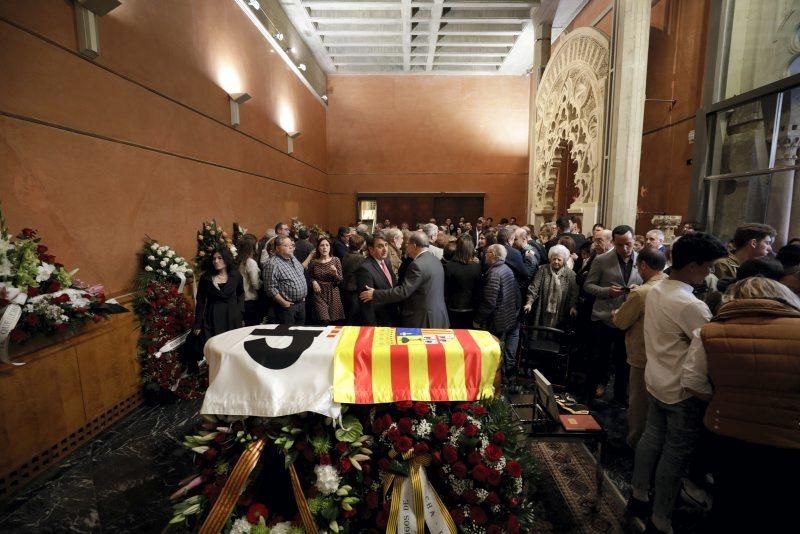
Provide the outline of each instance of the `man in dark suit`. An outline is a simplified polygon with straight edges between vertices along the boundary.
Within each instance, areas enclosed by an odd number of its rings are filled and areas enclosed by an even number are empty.
[[[389,290],[397,285],[397,280],[386,260],[388,253],[388,243],[383,237],[377,235],[367,238],[367,246],[369,255],[355,272],[356,287],[358,291],[365,291],[368,287],[380,290]],[[374,300],[367,302],[361,302],[356,312],[352,324],[368,326],[393,326],[397,324],[398,318],[398,312],[397,305],[393,303],[380,303]]]
[[[295,244],[294,256],[299,260],[302,264],[305,260],[314,249],[314,245],[309,242],[309,233],[307,229],[303,228],[298,231],[298,238]]]
[[[581,246],[586,240],[586,239],[583,235],[579,234],[570,233],[571,223],[569,217],[563,216],[556,219],[557,234],[544,245],[547,251],[553,246],[556,245],[561,237],[568,237],[572,238],[575,244],[575,250],[579,250]]]
[[[422,328],[449,328],[449,320],[444,299],[444,272],[441,262],[428,251],[429,242],[427,236],[420,232],[414,232],[409,239],[406,252],[413,260],[409,265],[403,283],[390,289],[377,290],[368,285],[359,297],[362,302],[391,303],[403,302],[399,326]]]
[[[350,233],[350,228],[342,226],[338,228],[337,237],[333,242],[332,245],[331,255],[339,258],[340,260],[344,258],[348,250],[348,241]]]

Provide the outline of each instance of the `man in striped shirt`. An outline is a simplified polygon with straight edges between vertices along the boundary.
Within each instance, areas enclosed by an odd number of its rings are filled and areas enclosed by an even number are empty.
[[[263,272],[263,284],[266,294],[275,303],[277,323],[291,325],[304,325],[306,319],[305,304],[308,288],[303,266],[293,255],[295,245],[289,237],[279,235],[276,239],[276,254],[268,260]]]

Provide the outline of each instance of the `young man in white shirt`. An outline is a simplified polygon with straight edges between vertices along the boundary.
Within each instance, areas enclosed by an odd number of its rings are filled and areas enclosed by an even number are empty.
[[[673,247],[672,256],[673,263],[670,277],[650,289],[645,306],[644,331],[646,358],[645,380],[649,404],[645,429],[637,445],[632,483],[633,493],[626,509],[626,515],[646,519],[650,508],[650,490],[653,489],[652,512],[648,526],[648,532],[671,532],[671,517],[683,476],[693,452],[701,427],[706,404],[682,388],[680,381],[694,330],[703,326],[712,317],[708,307],[693,295],[693,284],[700,284],[713,268],[716,261],[726,256],[726,249],[720,241],[709,234],[696,233],[681,238]]]

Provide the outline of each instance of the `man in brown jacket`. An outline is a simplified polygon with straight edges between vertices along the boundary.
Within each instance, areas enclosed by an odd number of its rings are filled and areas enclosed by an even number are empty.
[[[648,407],[647,393],[644,376],[647,359],[644,338],[644,314],[647,295],[651,288],[667,277],[663,272],[666,262],[665,256],[656,249],[644,248],[637,257],[637,269],[645,283],[631,291],[626,301],[617,309],[612,312],[612,319],[615,326],[621,330],[626,330],[625,338],[627,361],[630,366],[627,415],[628,429],[626,441],[631,448],[635,449],[644,429]]]
[[[771,246],[776,234],[775,229],[769,225],[756,223],[748,223],[737,227],[732,240],[734,250],[726,257],[717,262],[714,269],[714,273],[718,279],[729,278],[735,279],[740,265],[750,259],[766,256],[772,252]]]

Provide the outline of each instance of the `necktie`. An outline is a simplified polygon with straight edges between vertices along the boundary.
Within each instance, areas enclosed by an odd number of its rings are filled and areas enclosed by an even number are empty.
[[[386,266],[385,262],[381,260],[381,261],[378,262],[385,276],[386,277],[390,287],[392,287],[392,279],[390,274]]]

